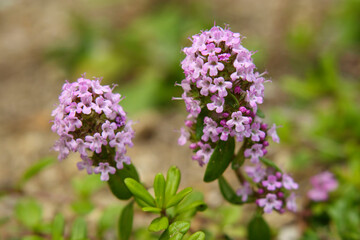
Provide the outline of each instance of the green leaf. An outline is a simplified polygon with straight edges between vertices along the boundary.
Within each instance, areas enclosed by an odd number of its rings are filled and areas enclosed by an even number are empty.
[[[207,166],[204,177],[204,181],[206,182],[210,182],[215,180],[221,176],[226,169],[233,158],[234,153],[235,143],[234,138],[229,138],[229,140],[227,141],[219,141],[207,165]]]
[[[192,192],[192,188],[190,187],[184,189],[174,196],[170,198],[171,199],[167,202],[166,207],[167,208],[169,208],[176,205],[183,200],[186,196]]]
[[[114,205],[106,207],[104,211],[102,211],[102,214],[97,223],[97,227],[96,230],[97,234],[96,238],[99,239],[104,239],[108,231],[110,231],[116,227],[115,224],[116,224],[120,214],[123,207],[118,205]]]
[[[185,233],[186,234],[190,227],[190,223],[185,221],[176,221],[170,225],[168,230],[169,230],[170,239],[171,239],[177,235],[179,235],[179,233],[182,237]],[[178,238],[173,238],[176,239]]]
[[[154,181],[154,188],[156,205],[160,208],[164,207],[163,206],[165,194],[165,180],[164,176],[160,173],[158,173],[155,178]]]
[[[119,170],[117,170],[115,174],[110,174],[108,184],[111,191],[117,198],[121,200],[125,200],[130,199],[132,195],[131,193],[123,181],[127,178],[131,178],[136,180],[139,181],[139,177],[136,169],[135,166],[131,164],[129,165],[124,164],[124,165],[123,169]]]
[[[257,109],[257,111],[256,115],[259,117],[264,119],[265,118],[265,114],[259,109]]]
[[[203,232],[199,231],[197,232],[196,232],[190,236],[187,240],[205,240],[205,234]]]
[[[145,207],[141,209],[145,212],[159,213],[163,210],[162,209],[155,207]]]
[[[32,199],[22,199],[16,204],[15,209],[15,215],[18,220],[27,227],[33,230],[35,230],[40,226],[42,218],[42,209],[40,204],[36,201]]]
[[[239,196],[237,196],[235,192],[223,176],[220,176],[218,180],[219,186],[221,193],[224,198],[224,199],[233,204],[242,204],[244,203]]]
[[[169,225],[169,221],[167,217],[163,216],[164,217],[160,217],[156,218],[153,220],[148,228],[149,231],[152,232],[158,232],[167,229],[167,228]]]
[[[34,236],[26,236],[20,239],[23,240],[42,240],[46,239],[38,236],[32,235]]]
[[[169,201],[171,197],[175,195],[178,189],[179,183],[180,183],[181,175],[180,170],[175,166],[171,166],[173,167],[170,167],[167,173],[167,176],[165,186],[165,205]]]
[[[197,211],[203,211],[207,209],[207,207],[206,203],[200,200],[199,201],[195,201],[188,205],[183,207],[184,206],[179,206],[181,207],[177,208],[176,212],[179,214],[180,214],[193,209]]]
[[[133,221],[133,213],[134,215],[133,208],[133,202],[131,202],[126,206],[125,206],[121,213],[118,224],[118,231],[119,239],[122,240],[126,240],[130,239],[132,229]]]
[[[30,167],[25,171],[17,184],[17,188],[21,189],[27,181],[28,181],[33,177],[35,176],[48,166],[55,162],[55,159],[52,157],[47,157],[42,159],[41,159]]]
[[[83,240],[87,238],[87,228],[85,220],[83,218],[79,217],[80,218],[77,218],[73,224],[71,234],[71,240]]]
[[[206,109],[202,109],[196,120],[196,122],[195,137],[197,141],[200,141],[203,134],[204,122],[204,118],[207,114],[205,113],[207,113]]]
[[[52,223],[52,226],[51,230],[52,238],[54,240],[63,240],[63,238],[65,222],[64,218],[62,214],[57,214],[54,219]]]
[[[262,162],[269,167],[271,167],[275,169],[277,171],[282,173],[282,170],[272,161],[268,159],[261,157],[260,156],[260,161]]]
[[[148,205],[153,207],[157,206],[155,204],[155,200],[145,188],[144,186],[135,180],[131,178],[126,178],[124,181],[126,185],[132,194],[137,198],[138,198]]]
[[[80,199],[76,201],[75,200],[72,204],[71,202],[71,207],[76,214],[81,215],[85,215],[89,213],[94,209],[94,205],[93,204],[90,200],[91,199]]]
[[[271,239],[271,235],[269,226],[268,225],[261,215],[255,215],[251,221],[249,222],[248,229],[248,239],[251,240],[260,240],[258,239],[265,240],[269,240]]]

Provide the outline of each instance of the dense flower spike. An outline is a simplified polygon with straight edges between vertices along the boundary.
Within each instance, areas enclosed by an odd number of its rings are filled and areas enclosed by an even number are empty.
[[[123,169],[123,163],[130,164],[130,158],[125,155],[127,146],[131,147],[134,133],[131,127],[132,121],[126,122],[126,114],[123,109],[119,104],[121,100],[121,95],[117,93],[113,93],[111,87],[100,85],[101,79],[96,78],[93,80],[86,79],[84,75],[75,82],[71,83],[67,82],[63,85],[62,92],[58,99],[60,103],[52,113],[54,118],[52,130],[60,136],[53,149],[59,152],[58,159],[61,160],[66,158],[70,152],[79,152],[81,157],[82,161],[77,164],[79,170],[86,169],[89,174],[94,173],[101,174],[101,180],[106,182],[109,178],[109,174],[114,174],[116,169]]]
[[[261,160],[267,153],[266,149],[269,145],[268,138],[279,144],[279,138],[276,132],[276,127],[274,123],[270,129],[260,117],[262,113],[258,112],[259,104],[263,104],[264,92],[264,83],[268,81],[263,77],[264,73],[259,73],[252,59],[253,53],[242,46],[242,38],[239,33],[234,33],[228,29],[215,26],[208,31],[204,31],[191,37],[192,46],[182,49],[186,56],[181,63],[186,78],[178,85],[182,87],[184,91],[181,98],[173,98],[183,100],[189,114],[185,124],[188,130],[182,128],[178,144],[183,145],[189,140],[191,148],[195,153],[193,157],[201,166],[208,163],[215,148],[220,141],[228,141],[230,137],[243,144],[240,153],[251,165],[244,168],[246,176],[249,181],[236,191],[244,202],[250,199],[257,199],[257,204],[267,212],[276,211],[283,212],[285,207],[293,212],[296,208],[294,193],[290,195],[289,191],[297,189],[298,186],[289,175],[278,172],[269,166],[264,167]]]

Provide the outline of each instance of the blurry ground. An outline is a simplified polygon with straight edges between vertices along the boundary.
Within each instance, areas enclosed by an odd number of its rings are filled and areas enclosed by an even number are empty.
[[[72,39],[72,31],[70,21],[71,14],[80,14],[97,19],[114,21],[118,27],[126,26],[128,22],[147,11],[154,2],[142,0],[136,2],[130,1],[123,1],[117,4],[102,4],[97,1],[88,1],[2,0],[0,4],[0,131],[0,166],[0,188],[6,188],[14,184],[24,170],[39,159],[46,156],[56,156],[50,149],[57,136],[50,131],[51,113],[64,80],[70,78],[65,70],[54,61],[49,61],[45,56],[47,50],[62,41]],[[290,72],[286,59],[288,54],[283,46],[285,34],[294,22],[309,21],[315,24],[321,24],[326,7],[331,6],[332,0],[321,0],[317,1],[307,0],[298,1],[274,0],[247,1],[213,0],[206,7],[214,19],[218,19],[217,24],[229,23],[234,31],[238,31],[247,36],[247,41],[265,42],[269,61],[262,69],[267,69],[273,81],[266,92],[265,111],[272,104],[280,104],[286,107],[285,96],[279,96],[277,89],[277,76]],[[165,172],[169,166],[176,165],[182,170],[183,176],[182,186],[191,186],[205,193],[207,203],[216,206],[222,204],[216,183],[206,184],[202,182],[203,170],[196,163],[191,161],[190,151],[185,147],[177,146],[178,129],[182,126],[185,112],[176,110],[158,111],[149,109],[132,114],[132,118],[139,121],[136,125],[135,149],[130,150],[129,153],[140,172],[143,181],[150,183],[157,172]],[[70,179],[75,175],[83,174],[76,170],[75,162],[76,155],[65,161],[54,165],[42,173],[26,186],[25,193],[38,199],[45,204],[45,217],[51,218],[55,212],[61,209],[66,212],[66,203],[71,201],[72,197],[68,190],[71,184]],[[281,165],[286,166],[290,153],[286,148],[276,147],[273,151]],[[104,189],[96,198],[100,207],[117,201]],[[0,204],[0,214],[10,214],[17,195],[16,194]],[[276,221],[270,222],[276,226],[291,223],[293,217],[279,217],[275,215]],[[155,3],[162,4],[162,0]],[[121,86],[117,89],[121,92]]]

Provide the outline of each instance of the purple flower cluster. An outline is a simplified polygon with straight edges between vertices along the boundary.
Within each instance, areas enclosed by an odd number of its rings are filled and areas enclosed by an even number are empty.
[[[54,118],[52,131],[57,133],[60,137],[56,142],[54,146],[54,150],[59,152],[58,159],[61,160],[66,158],[70,152],[79,152],[81,157],[82,161],[77,164],[79,170],[86,169],[89,174],[95,173],[97,174],[101,173],[101,180],[106,182],[109,178],[109,173],[114,174],[116,169],[122,169],[124,164],[130,164],[130,158],[126,156],[127,146],[133,147],[132,139],[134,135],[131,121],[126,122],[126,114],[123,109],[119,104],[121,100],[121,94],[111,92],[113,89],[106,85],[104,86],[100,85],[101,79],[88,80],[84,76],[72,83],[67,82],[63,85],[61,94],[59,97],[59,104],[51,114]]]
[[[338,186],[338,182],[335,178],[333,174],[330,172],[326,171],[314,176],[310,179],[311,185],[314,187],[310,190],[309,190],[307,194],[310,199],[314,201],[326,201],[328,198],[328,193],[335,190]]]
[[[184,91],[180,99],[184,100],[189,115],[186,121],[186,125],[189,129],[189,133],[182,128],[179,144],[184,145],[188,139],[192,143],[190,147],[195,153],[193,159],[198,161],[201,166],[208,162],[212,152],[218,141],[227,141],[229,137],[233,137],[239,142],[243,142],[246,138],[249,143],[244,153],[245,158],[250,158],[252,163],[258,163],[260,158],[267,153],[266,148],[269,144],[266,140],[267,135],[272,137],[275,142],[279,142],[276,132],[276,125],[268,129],[267,125],[262,123],[261,119],[256,116],[258,105],[263,102],[265,80],[260,73],[256,71],[256,67],[252,59],[252,53],[241,45],[241,38],[239,33],[234,33],[228,29],[215,26],[210,29],[192,37],[193,46],[182,49],[186,56],[182,63],[182,67],[186,77],[180,84]],[[196,129],[199,125],[203,126],[202,133],[196,135]]]
[[[281,213],[285,211],[285,206],[288,210],[296,212],[295,193],[289,193],[289,191],[298,189],[298,185],[289,175],[276,172],[271,168],[264,168],[259,163],[254,166],[246,166],[245,171],[247,175],[251,180],[256,187],[257,191],[253,191],[250,182],[245,182],[242,187],[237,190],[237,195],[242,197],[242,201],[246,202],[249,196],[255,197],[255,201],[259,207],[263,208],[265,213],[270,213],[274,209]]]
[[[254,166],[245,166],[245,174],[249,177],[256,187],[257,191],[255,192],[248,192],[248,195],[252,195],[256,198],[256,202],[258,206],[263,208],[265,213],[270,213],[274,209],[281,213],[285,211],[285,206],[288,210],[296,212],[295,194],[290,192],[290,191],[298,189],[298,184],[288,175],[284,173],[275,172],[273,168],[268,167],[264,168],[259,163]],[[238,190],[238,195],[244,199],[244,194],[239,194]]]
[[[267,153],[266,149],[269,145],[268,138],[272,138],[273,141],[279,143],[279,138],[276,132],[276,125],[269,126],[263,122],[258,113],[258,105],[263,103],[265,77],[257,71],[252,59],[253,52],[249,51],[241,45],[242,38],[239,33],[234,33],[228,29],[215,26],[208,31],[204,31],[191,37],[192,46],[182,49],[186,56],[181,64],[185,74],[185,78],[179,85],[185,90],[180,98],[176,98],[184,101],[189,114],[185,122],[187,129],[182,128],[178,144],[183,145],[189,140],[191,148],[194,152],[193,159],[199,162],[201,166],[207,164],[213,152],[219,141],[227,141],[232,137],[238,142],[243,143],[241,154],[256,167],[247,167],[246,171],[252,183],[246,182],[237,192],[245,203],[250,195],[256,197],[258,206],[263,207],[265,212],[270,212],[274,209],[282,213],[285,202],[288,209],[294,211],[296,206],[295,201],[295,195],[289,195],[286,190],[298,189],[298,185],[287,174],[273,173],[270,168],[264,169],[260,161]]]

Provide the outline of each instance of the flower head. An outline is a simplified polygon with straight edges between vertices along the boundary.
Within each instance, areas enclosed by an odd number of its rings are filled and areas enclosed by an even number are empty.
[[[77,165],[79,170],[86,169],[89,174],[93,173],[101,173],[101,180],[106,181],[109,179],[109,173],[114,174],[116,170],[123,167],[122,163],[130,164],[130,159],[125,156],[126,152],[126,146],[132,147],[132,139],[134,136],[130,121],[126,123],[126,115],[119,103],[121,100],[121,95],[117,93],[113,93],[109,86],[100,84],[101,79],[90,80],[83,77],[72,83],[67,82],[63,85],[62,92],[59,97],[59,104],[51,114],[54,118],[52,127],[51,129],[58,134],[60,138],[56,142],[53,149],[59,152],[58,159],[61,160],[66,158],[70,152],[79,152],[82,159]],[[116,157],[121,155],[122,158]]]

